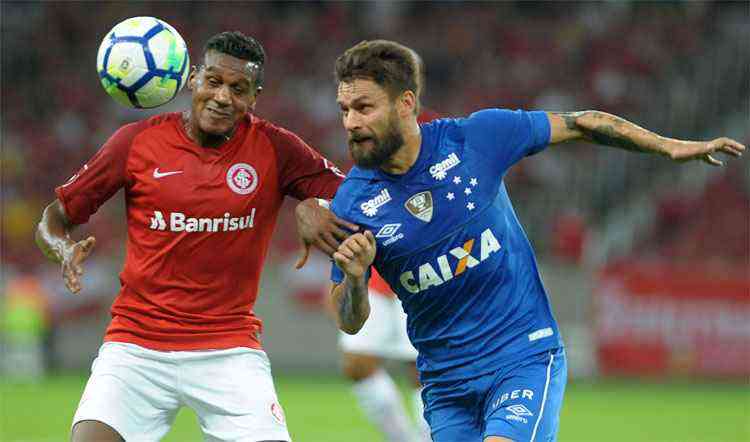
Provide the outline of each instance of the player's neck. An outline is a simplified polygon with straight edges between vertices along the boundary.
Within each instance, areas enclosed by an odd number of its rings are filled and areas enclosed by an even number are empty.
[[[404,143],[393,155],[389,160],[381,166],[381,170],[389,174],[396,175],[404,175],[415,164],[420,154],[421,142],[422,138],[420,128],[416,120],[407,124],[403,133]]]
[[[183,126],[188,138],[200,146],[207,148],[217,148],[230,140],[236,128],[234,128],[227,134],[223,134],[219,135],[215,134],[211,134],[200,130],[198,123],[191,118],[189,113],[183,115]]]

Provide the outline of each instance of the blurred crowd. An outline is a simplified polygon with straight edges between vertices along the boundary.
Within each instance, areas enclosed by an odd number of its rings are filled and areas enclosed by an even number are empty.
[[[518,2],[371,2],[184,2],[2,3],[2,253],[4,278],[31,275],[54,294],[62,289],[58,268],[46,262],[33,245],[33,232],[43,207],[54,198],[53,189],[75,173],[118,126],[158,112],[189,107],[187,91],[167,106],[150,112],[122,108],[104,94],[95,71],[95,54],[103,36],[117,22],[135,15],[154,15],[172,24],[188,42],[192,62],[197,64],[206,38],[222,30],[239,30],[258,38],[267,50],[266,82],[256,110],[258,115],[293,130],[346,170],[350,165],[335,99],[332,69],[336,55],[362,39],[385,38],[400,41],[420,52],[427,66],[424,105],[444,116],[461,116],[485,106],[553,110],[601,109],[616,114],[662,134],[685,139],[704,139],[724,135],[750,142],[748,119],[750,59],[746,44],[750,39],[747,5],[742,3]],[[606,228],[614,209],[627,204],[655,213],[650,224],[640,228],[628,254],[687,260],[712,259],[746,266],[748,259],[749,182],[747,160],[733,161],[725,170],[706,173],[703,165],[677,166],[666,160],[582,144],[554,148],[515,167],[505,179],[521,219],[542,257],[580,262],[594,231]],[[112,296],[125,241],[124,210],[121,196],[115,196],[85,228],[98,239],[86,284]],[[295,249],[294,228],[288,210],[278,227],[272,260]],[[79,301],[59,297],[66,306]]]

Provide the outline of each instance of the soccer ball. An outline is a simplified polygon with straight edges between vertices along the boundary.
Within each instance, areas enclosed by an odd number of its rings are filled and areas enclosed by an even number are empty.
[[[173,99],[185,84],[189,73],[189,54],[184,40],[172,26],[154,17],[133,17],[120,22],[104,37],[97,54],[97,72],[105,91],[119,103],[128,107],[143,108],[153,108],[164,104]]]

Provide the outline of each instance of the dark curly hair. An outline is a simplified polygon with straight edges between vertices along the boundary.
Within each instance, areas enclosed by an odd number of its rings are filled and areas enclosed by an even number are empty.
[[[263,69],[266,58],[265,52],[261,44],[255,38],[245,35],[241,32],[237,31],[225,31],[210,37],[204,48],[204,54],[212,50],[254,63],[258,66],[258,70],[255,80],[257,86],[262,86],[263,82]]]
[[[395,97],[408,90],[412,91],[418,100],[414,113],[419,114],[420,103],[423,81],[423,64],[421,59],[415,51],[394,41],[382,40],[374,40],[370,41],[363,41],[347,50],[336,59],[334,71],[336,82],[349,82],[355,79],[370,79],[385,89],[391,98]]]

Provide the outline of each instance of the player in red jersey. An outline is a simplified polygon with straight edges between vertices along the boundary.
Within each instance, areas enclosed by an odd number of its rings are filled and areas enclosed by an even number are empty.
[[[62,264],[64,283],[73,294],[81,288],[82,264],[96,243],[93,236],[77,242],[69,238],[74,226],[86,223],[91,215],[119,189],[124,187],[128,230],[127,250],[120,291],[111,309],[112,317],[73,422],[73,441],[158,440],[167,433],[180,407],[187,406],[195,411],[207,441],[291,441],[274,388],[268,359],[260,344],[262,322],[253,312],[262,267],[283,196],[332,198],[343,177],[335,167],[294,134],[251,114],[262,85],[265,51],[257,41],[238,32],[224,32],[209,39],[204,50],[204,66],[194,67],[187,83],[193,98],[190,112],[161,115],[121,127],[77,174],[56,190],[57,199],[46,208],[37,231],[37,244],[50,259]],[[354,231],[357,227],[336,219],[321,210],[320,216],[309,216],[308,230],[328,240],[344,238],[341,226]],[[307,235],[305,242],[320,241]]]

